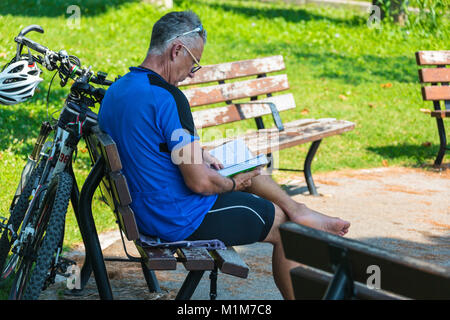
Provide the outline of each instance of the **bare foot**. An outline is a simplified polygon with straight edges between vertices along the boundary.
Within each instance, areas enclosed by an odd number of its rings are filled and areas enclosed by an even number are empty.
[[[344,236],[348,231],[351,223],[339,218],[331,217],[310,209],[303,204],[299,204],[299,206],[295,213],[291,215],[291,221],[300,224],[313,228],[317,229],[341,236]]]

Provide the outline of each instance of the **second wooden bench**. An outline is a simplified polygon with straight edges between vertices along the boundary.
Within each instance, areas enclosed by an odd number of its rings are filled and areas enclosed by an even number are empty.
[[[450,117],[450,68],[446,68],[446,65],[450,65],[450,51],[446,51],[422,51],[416,52],[416,61],[419,66],[424,66],[425,68],[419,69],[419,78],[422,85],[422,96],[424,101],[432,101],[434,109],[435,110],[421,109],[436,119],[440,144],[439,150],[434,163],[436,166],[440,166],[447,150],[448,150],[445,128],[443,119]]]
[[[205,66],[196,73],[194,78],[188,78],[179,84],[188,99],[193,112],[194,122],[197,128],[208,128],[228,123],[241,121],[255,118],[256,130],[237,136],[233,135],[203,143],[204,148],[211,149],[238,137],[245,140],[249,148],[255,155],[263,153],[269,155],[276,151],[307,143],[312,143],[305,159],[303,169],[309,192],[313,195],[318,195],[311,173],[311,164],[321,142],[324,138],[336,135],[352,130],[356,125],[349,121],[326,118],[320,119],[300,119],[287,123],[283,123],[279,112],[295,109],[296,105],[293,94],[286,92],[289,88],[287,74],[267,75],[285,69],[285,64],[281,55],[269,57],[224,63]],[[274,128],[266,128],[262,117],[266,115],[272,115],[275,124]]]

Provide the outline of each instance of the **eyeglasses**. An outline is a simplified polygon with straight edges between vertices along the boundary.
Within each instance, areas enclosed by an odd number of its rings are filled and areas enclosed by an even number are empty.
[[[179,37],[184,36],[189,34],[198,32],[202,37],[204,35],[205,42],[206,41],[207,35],[206,28],[205,30],[201,24],[200,26],[199,26],[192,30],[179,35],[173,37],[165,41],[167,42],[175,39]]]
[[[202,68],[198,61],[195,57],[187,47],[181,44],[183,48],[187,49],[186,50],[191,56],[194,62],[194,66],[191,68],[190,73],[194,73],[198,71],[198,70]]]

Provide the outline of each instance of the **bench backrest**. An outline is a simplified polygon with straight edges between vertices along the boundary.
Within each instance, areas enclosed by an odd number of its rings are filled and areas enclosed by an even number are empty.
[[[247,98],[255,102],[271,102],[275,104],[278,111],[282,111],[295,108],[295,102],[292,94],[285,94],[272,97],[272,93],[283,91],[289,89],[286,75],[266,76],[270,73],[284,70],[285,66],[282,56],[274,56],[256,59],[247,60],[204,66],[196,73],[194,78],[188,78],[178,85],[182,87],[190,87],[183,90],[192,108],[225,102],[226,106],[203,110],[193,111],[194,122],[197,128],[207,127],[247,119],[260,117],[272,113],[269,103],[251,104],[243,102],[233,104],[233,100],[241,100]],[[139,236],[134,214],[130,206],[132,200],[128,188],[125,176],[121,172],[122,166],[116,145],[111,137],[96,127],[93,134],[87,138],[92,162],[96,162],[101,156],[104,160],[106,169],[105,175],[100,184],[100,188],[104,199],[114,212],[120,227],[129,240],[136,240]],[[225,83],[225,81],[253,76],[257,79],[248,79],[236,82]],[[198,87],[200,85],[217,81],[217,85],[204,86]],[[257,100],[260,95],[264,95],[267,97]]]
[[[189,78],[178,85],[183,86],[191,86],[218,81],[218,85],[186,89],[183,91],[189,100],[191,107],[195,107],[225,102],[228,106],[211,109],[195,111],[193,113],[195,123],[198,128],[206,127],[251,118],[259,117],[266,114],[270,114],[271,110],[269,104],[259,104],[253,105],[242,103],[233,105],[232,100],[247,98],[254,100],[260,95],[265,95],[269,97],[260,101],[268,101],[274,103],[279,111],[296,107],[292,94],[287,94],[271,98],[272,93],[289,89],[286,75],[281,75],[265,77],[267,73],[280,71],[285,68],[282,56],[271,57],[205,66],[197,72],[194,78]],[[116,145],[110,136],[95,127],[92,135],[87,138],[91,159],[95,163],[101,156],[105,162],[105,175],[100,184],[100,189],[105,201],[115,213],[118,224],[129,240],[137,240],[139,235],[133,211],[130,207],[132,200],[128,188],[125,176],[121,173],[122,166]],[[257,79],[247,80],[230,83],[224,81],[257,75]]]
[[[188,78],[179,84],[187,98],[192,108],[209,105],[213,105],[217,107],[193,111],[194,122],[197,128],[203,128],[237,121],[246,119],[257,118],[271,113],[270,105],[265,103],[257,104],[244,103],[243,99],[259,102],[271,102],[275,104],[278,111],[282,111],[295,108],[294,97],[291,93],[272,96],[273,93],[284,91],[290,89],[286,74],[267,76],[267,74],[284,70],[285,66],[282,56],[276,56],[204,66],[196,73],[194,78]],[[256,76],[256,79],[238,79],[252,76]],[[208,82],[208,86],[197,86]],[[224,102],[226,106],[216,106]]]
[[[415,53],[418,66],[427,66],[427,68],[419,69],[419,76],[420,82],[424,85],[422,88],[422,96],[425,101],[433,101],[435,108],[440,106],[440,101],[444,101],[444,105],[445,109],[450,109],[450,68],[445,67],[450,64],[450,51],[420,51]],[[426,84],[432,84],[430,85],[425,85]]]
[[[450,269],[408,257],[403,256],[354,240],[337,236],[290,222],[279,227],[286,258],[329,273],[334,273],[337,264],[345,258],[350,269],[353,280],[365,285],[371,275],[370,268],[377,267],[380,271],[381,289],[406,297],[417,299],[450,299]]]
[[[97,127],[95,127],[92,134],[87,138],[88,148],[90,152],[91,161],[96,162],[100,160],[105,162],[105,171],[104,176],[99,185],[100,189],[105,201],[114,212],[119,226],[126,236],[128,240],[133,241],[139,239],[139,234],[133,211],[130,206],[132,199],[130,194],[125,176],[121,172],[122,166],[116,144],[109,135],[103,132]]]

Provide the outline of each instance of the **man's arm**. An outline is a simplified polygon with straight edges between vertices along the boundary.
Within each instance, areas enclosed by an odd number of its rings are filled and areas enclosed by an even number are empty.
[[[260,174],[260,170],[256,169],[248,172],[238,174],[232,179],[221,175],[204,162],[202,156],[202,150],[198,141],[195,141],[179,149],[172,152],[172,159],[179,167],[187,186],[194,192],[207,195],[229,192],[233,189],[233,179],[235,183],[234,191],[237,191],[245,189],[251,185],[251,178]]]

